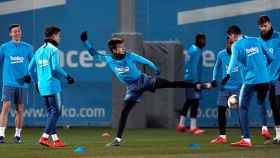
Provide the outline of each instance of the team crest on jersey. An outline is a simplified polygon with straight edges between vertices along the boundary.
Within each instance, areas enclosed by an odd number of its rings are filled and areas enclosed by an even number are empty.
[[[274,53],[274,49],[273,48],[269,48],[269,52],[273,54]]]
[[[38,60],[38,63],[40,67],[48,66],[49,65],[49,61],[47,60],[43,60],[45,59],[41,60]]]
[[[24,61],[24,57],[20,56],[10,56],[11,64],[17,64],[25,62]]]
[[[129,71],[130,70],[129,67],[121,66],[117,66],[119,67],[115,67],[115,71],[117,71],[119,73],[125,73]]]

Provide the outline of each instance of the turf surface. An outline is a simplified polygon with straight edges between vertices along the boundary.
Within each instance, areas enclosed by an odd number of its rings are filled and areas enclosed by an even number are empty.
[[[208,158],[212,157],[215,158],[221,157],[234,158],[252,158],[250,157],[259,158],[279,158],[280,149],[280,145],[266,144],[263,143],[263,138],[259,136],[260,129],[251,129],[252,139],[254,145],[251,149],[247,149],[232,147],[228,144],[222,145],[215,145],[209,144],[209,141],[216,136],[216,129],[206,129],[206,133],[199,136],[195,136],[188,133],[181,134],[176,132],[172,129],[130,129],[126,130],[124,142],[121,147],[105,147],[105,144],[109,142],[113,138],[105,138],[101,136],[104,131],[115,134],[115,130],[108,128],[80,128],[60,129],[59,132],[61,137],[67,145],[67,147],[60,149],[50,149],[42,146],[37,143],[39,137],[40,137],[42,129],[36,128],[26,128],[23,132],[24,144],[13,144],[12,134],[14,133],[14,129],[8,129],[6,132],[6,144],[0,144],[0,158],[26,157],[27,158],[70,158],[74,157],[89,158],[96,158],[100,157],[109,158],[127,158],[125,157],[134,158],[182,158],[191,157],[195,158],[199,157]],[[230,136],[230,140],[235,141],[240,139],[240,129],[229,129],[228,134]],[[86,153],[76,153],[72,150],[80,146],[88,148]],[[189,147],[190,144],[198,144],[198,147],[194,148]]]

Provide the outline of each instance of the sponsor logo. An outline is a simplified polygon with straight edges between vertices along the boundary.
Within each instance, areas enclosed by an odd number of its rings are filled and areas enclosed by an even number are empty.
[[[245,50],[247,54],[247,56],[251,56],[256,54],[259,53],[259,49],[256,47],[250,47],[252,48],[245,49]]]
[[[49,61],[47,60],[42,59],[44,60],[39,60],[38,63],[40,67],[44,67],[49,65]]]
[[[18,56],[10,56],[11,64],[17,64],[25,62],[24,61],[24,57]]]
[[[115,70],[116,71],[121,74],[124,73],[126,73],[130,70],[129,67],[119,66],[120,67],[116,67]]]

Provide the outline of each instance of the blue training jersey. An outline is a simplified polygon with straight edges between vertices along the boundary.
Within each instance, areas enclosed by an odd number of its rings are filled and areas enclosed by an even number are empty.
[[[227,51],[228,50],[224,49],[220,51],[219,51],[216,62],[214,66],[213,73],[213,80],[217,80],[218,78],[218,74],[219,72],[222,74],[222,78],[224,78],[226,76],[226,72],[228,68],[230,60],[231,55],[227,53]],[[241,86],[243,81],[242,80],[241,74],[240,72],[241,70],[240,65],[237,64],[232,71],[230,80],[223,86],[223,88],[228,89],[240,89]]]
[[[274,59],[268,68],[269,73],[271,77],[271,80],[277,80],[279,78],[280,72],[280,33],[275,31],[273,31],[272,37],[268,40],[264,40],[261,38],[260,38],[264,43],[267,48],[268,48],[269,52],[273,54],[274,58]]]
[[[231,74],[233,69],[237,62],[239,62],[242,66],[242,73],[244,77],[244,83],[247,84],[252,84],[265,83],[271,81],[271,77],[269,75],[268,68],[269,64],[273,61],[273,57],[272,55],[265,46],[258,38],[242,36],[242,38],[232,44],[232,54],[228,70],[227,69],[227,74]]]
[[[61,92],[62,88],[61,87],[61,83],[59,79],[59,78],[63,77],[67,78],[67,73],[63,70],[60,64],[59,49],[57,48],[52,44],[48,42],[48,43],[41,46],[35,53],[35,54],[32,59],[29,66],[29,72],[33,80],[38,83],[38,85],[39,91],[41,96],[52,95]]]
[[[184,76],[184,80],[192,81],[193,82],[198,82],[201,80],[202,62],[202,49],[201,49],[194,44],[190,46],[185,55],[185,67]]]
[[[114,59],[110,53],[108,54],[103,54],[96,51],[88,41],[84,42],[85,46],[88,50],[91,55],[103,60],[108,64],[110,68],[118,79],[123,83],[127,85],[138,79],[141,75],[142,74],[141,70],[137,67],[137,64],[143,64],[147,65],[154,70],[156,71],[159,69],[152,62],[148,60],[141,56],[140,56],[133,52],[126,52],[126,54],[124,58],[120,60],[118,60]]]
[[[8,86],[22,88],[27,88],[28,84],[24,83],[23,77],[28,74],[28,65],[32,57],[33,53],[33,49],[31,45],[25,42],[20,41],[22,42],[8,41],[10,42],[5,43],[0,46],[0,61],[1,65],[3,62],[3,86]]]

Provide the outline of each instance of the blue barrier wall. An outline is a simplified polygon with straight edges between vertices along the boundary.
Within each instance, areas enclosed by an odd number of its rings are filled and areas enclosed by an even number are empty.
[[[32,44],[36,50],[42,44],[44,27],[52,24],[57,25],[62,28],[62,41],[59,47],[62,51],[61,56],[62,64],[67,72],[69,72],[76,80],[76,84],[70,86],[64,83],[63,98],[63,105],[62,116],[59,122],[62,125],[68,124],[73,125],[84,125],[107,126],[111,124],[111,116],[112,112],[111,101],[112,96],[111,91],[111,72],[106,67],[106,63],[99,62],[95,62],[93,58],[86,52],[79,38],[80,32],[84,30],[88,30],[91,39],[96,47],[101,50],[106,49],[106,45],[107,41],[116,30],[116,21],[117,5],[115,0],[99,1],[84,0],[82,3],[78,0],[67,0],[61,5],[21,12],[7,14],[0,12],[0,44],[9,40],[8,31],[9,24],[18,23],[22,25],[23,33],[23,40]],[[44,124],[46,115],[45,111],[45,107],[39,96],[34,96],[35,92],[30,91],[28,104],[26,104],[25,119],[25,125],[30,126],[38,126]],[[9,118],[9,125],[13,125],[14,119]],[[3,4],[7,1],[0,1],[0,8]],[[12,109],[10,117],[14,117],[14,112]],[[11,8],[12,11],[17,9]],[[19,6],[13,6],[16,8]]]

